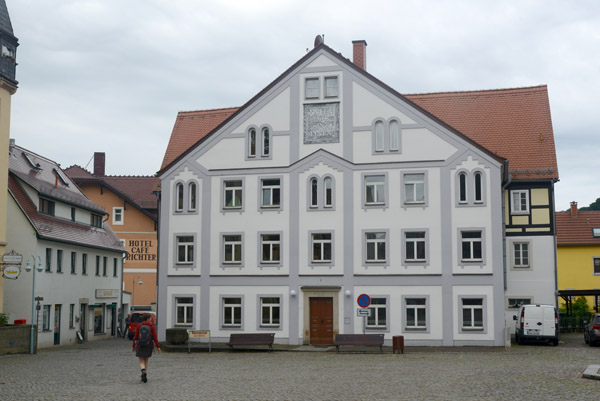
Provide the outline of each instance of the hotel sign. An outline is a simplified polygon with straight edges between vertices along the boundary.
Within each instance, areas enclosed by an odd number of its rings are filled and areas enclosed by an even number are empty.
[[[115,289],[96,289],[96,298],[117,298],[119,295],[119,290]]]

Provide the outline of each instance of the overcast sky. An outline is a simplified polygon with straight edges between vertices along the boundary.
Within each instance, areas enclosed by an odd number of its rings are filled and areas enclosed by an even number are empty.
[[[489,89],[548,85],[560,177],[556,187],[556,210],[565,210],[573,200],[585,207],[600,197],[600,0],[433,1],[223,0],[218,1],[164,0],[6,0],[15,36],[19,38],[17,77],[20,86],[12,101],[11,135],[19,145],[57,161],[65,168],[72,165],[87,166],[95,151],[106,152],[106,173],[112,175],[153,175],[160,167],[178,111],[241,106],[304,55],[317,34],[325,34],[325,44],[352,59],[352,40],[367,40],[367,71],[401,93],[413,93]]]

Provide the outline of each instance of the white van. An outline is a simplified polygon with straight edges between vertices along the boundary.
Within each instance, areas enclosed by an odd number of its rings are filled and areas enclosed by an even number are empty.
[[[520,307],[518,316],[512,316],[516,322],[515,337],[516,344],[522,344],[529,341],[544,342],[551,342],[554,346],[558,345],[559,339],[559,334],[558,315],[554,306],[550,305],[531,304],[527,304]]]

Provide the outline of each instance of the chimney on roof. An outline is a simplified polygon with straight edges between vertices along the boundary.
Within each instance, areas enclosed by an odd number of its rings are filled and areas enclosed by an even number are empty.
[[[366,71],[366,48],[367,44],[365,40],[356,40],[352,41],[353,45],[353,63],[358,67]]]
[[[570,203],[570,214],[572,218],[577,218],[578,216],[578,209],[577,207],[578,203],[574,201]]]
[[[105,176],[105,153],[103,152],[95,152],[94,155],[94,166],[93,175],[101,177]]]

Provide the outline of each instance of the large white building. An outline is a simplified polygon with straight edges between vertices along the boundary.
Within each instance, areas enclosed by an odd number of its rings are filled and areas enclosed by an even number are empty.
[[[39,311],[34,312],[34,324],[38,324],[37,347],[74,343],[79,332],[83,339],[89,341],[116,335],[118,324],[118,310],[121,304],[122,265],[125,249],[106,221],[107,212],[87,199],[76,185],[55,162],[18,146],[11,145],[9,158],[8,197],[8,249],[23,256],[23,268],[27,264],[33,267],[42,266],[42,271],[22,269],[20,276],[15,280],[6,280],[4,296],[5,312],[9,314],[10,322],[23,319],[29,324],[32,318],[32,301],[41,296]]]
[[[394,335],[403,335],[408,345],[504,345],[504,329],[512,309],[505,291],[512,275],[520,273],[505,260],[504,223],[512,182],[504,148],[492,147],[499,141],[478,142],[475,137],[498,127],[459,130],[441,117],[446,109],[422,106],[433,100],[439,107],[436,94],[404,97],[366,72],[366,41],[354,41],[354,62],[349,61],[317,39],[314,48],[241,108],[179,113],[161,170],[160,238],[158,310],[159,338],[164,341],[166,328],[210,329],[214,341],[225,340],[234,332],[274,332],[277,343],[302,344],[332,344],[334,333],[384,333],[388,345]],[[459,98],[511,97],[512,90],[446,95],[450,105],[460,102]],[[371,300],[369,318],[357,317],[357,296],[367,294]],[[479,120],[468,113],[456,115],[451,110],[448,116],[469,121]],[[544,278],[554,266],[528,270]],[[524,216],[530,211],[528,202],[519,212]],[[514,292],[521,298],[528,294],[524,288]],[[527,192],[526,202],[535,197]]]

